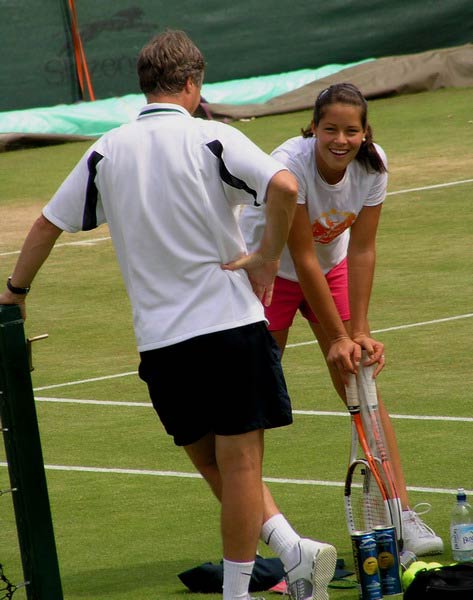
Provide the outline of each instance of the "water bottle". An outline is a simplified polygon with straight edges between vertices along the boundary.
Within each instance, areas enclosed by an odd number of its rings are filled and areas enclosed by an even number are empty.
[[[450,525],[450,534],[452,553],[454,561],[459,562],[466,562],[473,561],[473,510],[471,506],[467,501],[466,495],[463,488],[459,488],[456,497],[456,502],[452,510]]]

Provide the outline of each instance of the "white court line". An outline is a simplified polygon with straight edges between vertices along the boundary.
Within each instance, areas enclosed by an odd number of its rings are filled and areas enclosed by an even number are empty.
[[[76,399],[63,398],[47,397],[35,397],[36,401],[42,402],[63,403],[91,405],[117,406],[136,407],[140,407],[153,408],[151,402],[140,402],[118,401],[102,401],[98,400]]]
[[[94,245],[99,242],[106,241],[110,240],[112,238],[109,236],[105,237],[91,239],[74,241],[70,242],[58,243],[54,245],[54,249],[63,247],[74,246],[87,246]],[[0,256],[18,255],[20,253],[20,249],[16,251],[13,251],[0,253]]]
[[[73,472],[80,472],[129,475],[167,477],[202,479],[202,477],[199,473],[195,473],[172,471],[112,468],[77,466],[55,465],[45,465],[45,470]],[[264,481],[270,483],[297,485],[305,485],[329,487],[344,487],[344,482],[320,480],[263,477]],[[427,493],[448,494],[456,494],[457,489],[408,486],[407,491],[418,491]],[[0,462],[0,467],[6,467],[9,465],[5,462]],[[473,490],[465,490],[467,495],[473,494]]]
[[[439,184],[395,191],[387,193],[387,196],[396,195],[418,191],[427,191],[433,189],[448,187],[473,182],[473,179],[467,179],[465,180],[461,180]],[[98,242],[106,241],[111,239],[110,236],[106,237],[92,239],[74,242],[59,243],[55,244],[54,248],[78,245],[92,245]],[[16,251],[13,251],[0,253],[0,257],[3,256],[16,255],[20,253],[20,249]]]
[[[473,313],[468,313],[466,314],[460,315],[427,321],[420,322],[416,323],[397,326],[373,330],[372,333],[379,333],[400,330],[423,326],[428,325],[435,324],[473,317]],[[287,345],[286,348],[291,348],[318,343],[317,340],[311,340],[311,341],[296,343]]]
[[[57,388],[111,379],[133,375],[137,375],[137,371],[133,371],[111,375],[98,377],[57,384],[53,384],[34,388],[34,391],[40,391]],[[460,319],[470,318],[473,317],[473,313],[467,313],[467,314],[433,320],[416,323],[397,326],[381,329],[373,330],[373,333],[385,332],[406,329],[428,325],[442,323]],[[315,339],[307,342],[302,342],[294,344],[288,344],[285,348],[293,348],[317,343]]]
[[[33,387],[34,391],[38,391],[60,387],[70,386],[79,384],[99,381],[117,378],[124,377],[132,375],[137,375],[138,371],[132,371],[128,372],[111,375],[98,377],[75,381],[58,384],[54,384],[47,386],[45,386],[34,388]]]
[[[438,184],[427,186],[402,190],[390,192],[387,193],[387,195],[396,195],[400,194],[413,192],[418,191],[422,191],[440,188],[452,186],[460,184],[469,183],[473,182],[473,179],[468,179],[466,180],[461,180],[453,182],[448,183]]]
[[[407,420],[441,421],[458,422],[473,422],[473,417],[457,417],[433,415],[416,415],[394,414],[390,413],[390,417],[394,419]],[[293,414],[303,415],[320,416],[349,417],[349,413],[345,411],[341,412],[333,411],[323,411],[301,410],[292,410]]]
[[[153,408],[150,402],[105,401],[81,399],[75,399],[51,397],[35,397],[35,401],[42,402],[87,405],[116,406]],[[434,421],[467,422],[473,422],[473,417],[456,417],[432,415],[416,415],[390,414],[390,417],[396,419]],[[350,417],[348,411],[326,411],[304,410],[292,410],[293,414],[297,415],[329,417]]]

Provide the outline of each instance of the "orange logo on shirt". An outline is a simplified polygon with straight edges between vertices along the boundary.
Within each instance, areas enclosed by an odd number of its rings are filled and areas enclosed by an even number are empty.
[[[322,213],[318,219],[312,224],[312,232],[315,243],[327,244],[340,235],[344,230],[349,228],[355,220],[356,215],[350,212],[340,212],[335,209],[331,209],[330,211]]]

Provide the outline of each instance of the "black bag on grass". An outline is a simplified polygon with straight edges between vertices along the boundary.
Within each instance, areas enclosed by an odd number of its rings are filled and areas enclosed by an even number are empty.
[[[178,575],[179,579],[188,587],[190,591],[200,593],[221,593],[223,584],[223,562],[215,564],[211,562],[207,562],[199,566],[183,572]],[[249,586],[250,592],[267,590],[274,586],[284,579],[284,569],[282,563],[279,558],[264,558],[257,555]]]
[[[404,595],[404,600],[473,600],[473,562],[439,567],[431,570],[424,569],[417,572],[412,582],[407,589]]]
[[[223,582],[223,562],[217,563],[207,562],[178,574],[179,578],[184,585],[188,587],[191,592],[202,593],[221,593]],[[282,562],[279,558],[264,558],[257,554],[250,582],[249,588],[249,592],[266,591],[284,580],[285,574]],[[353,575],[353,572],[345,570],[345,564],[342,558],[337,559],[336,568],[334,575],[334,580],[340,580],[348,576]]]

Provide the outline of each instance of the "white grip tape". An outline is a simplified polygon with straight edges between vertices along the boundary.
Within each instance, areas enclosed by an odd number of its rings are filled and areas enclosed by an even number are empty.
[[[373,408],[377,408],[378,403],[376,385],[374,377],[373,379],[373,374],[376,367],[376,362],[374,364],[367,366],[360,364],[358,377],[359,391],[360,395],[363,395],[368,406]]]
[[[348,384],[345,388],[346,392],[347,407],[350,412],[354,409],[359,409],[360,404],[359,402],[356,375],[351,373],[348,376]]]

